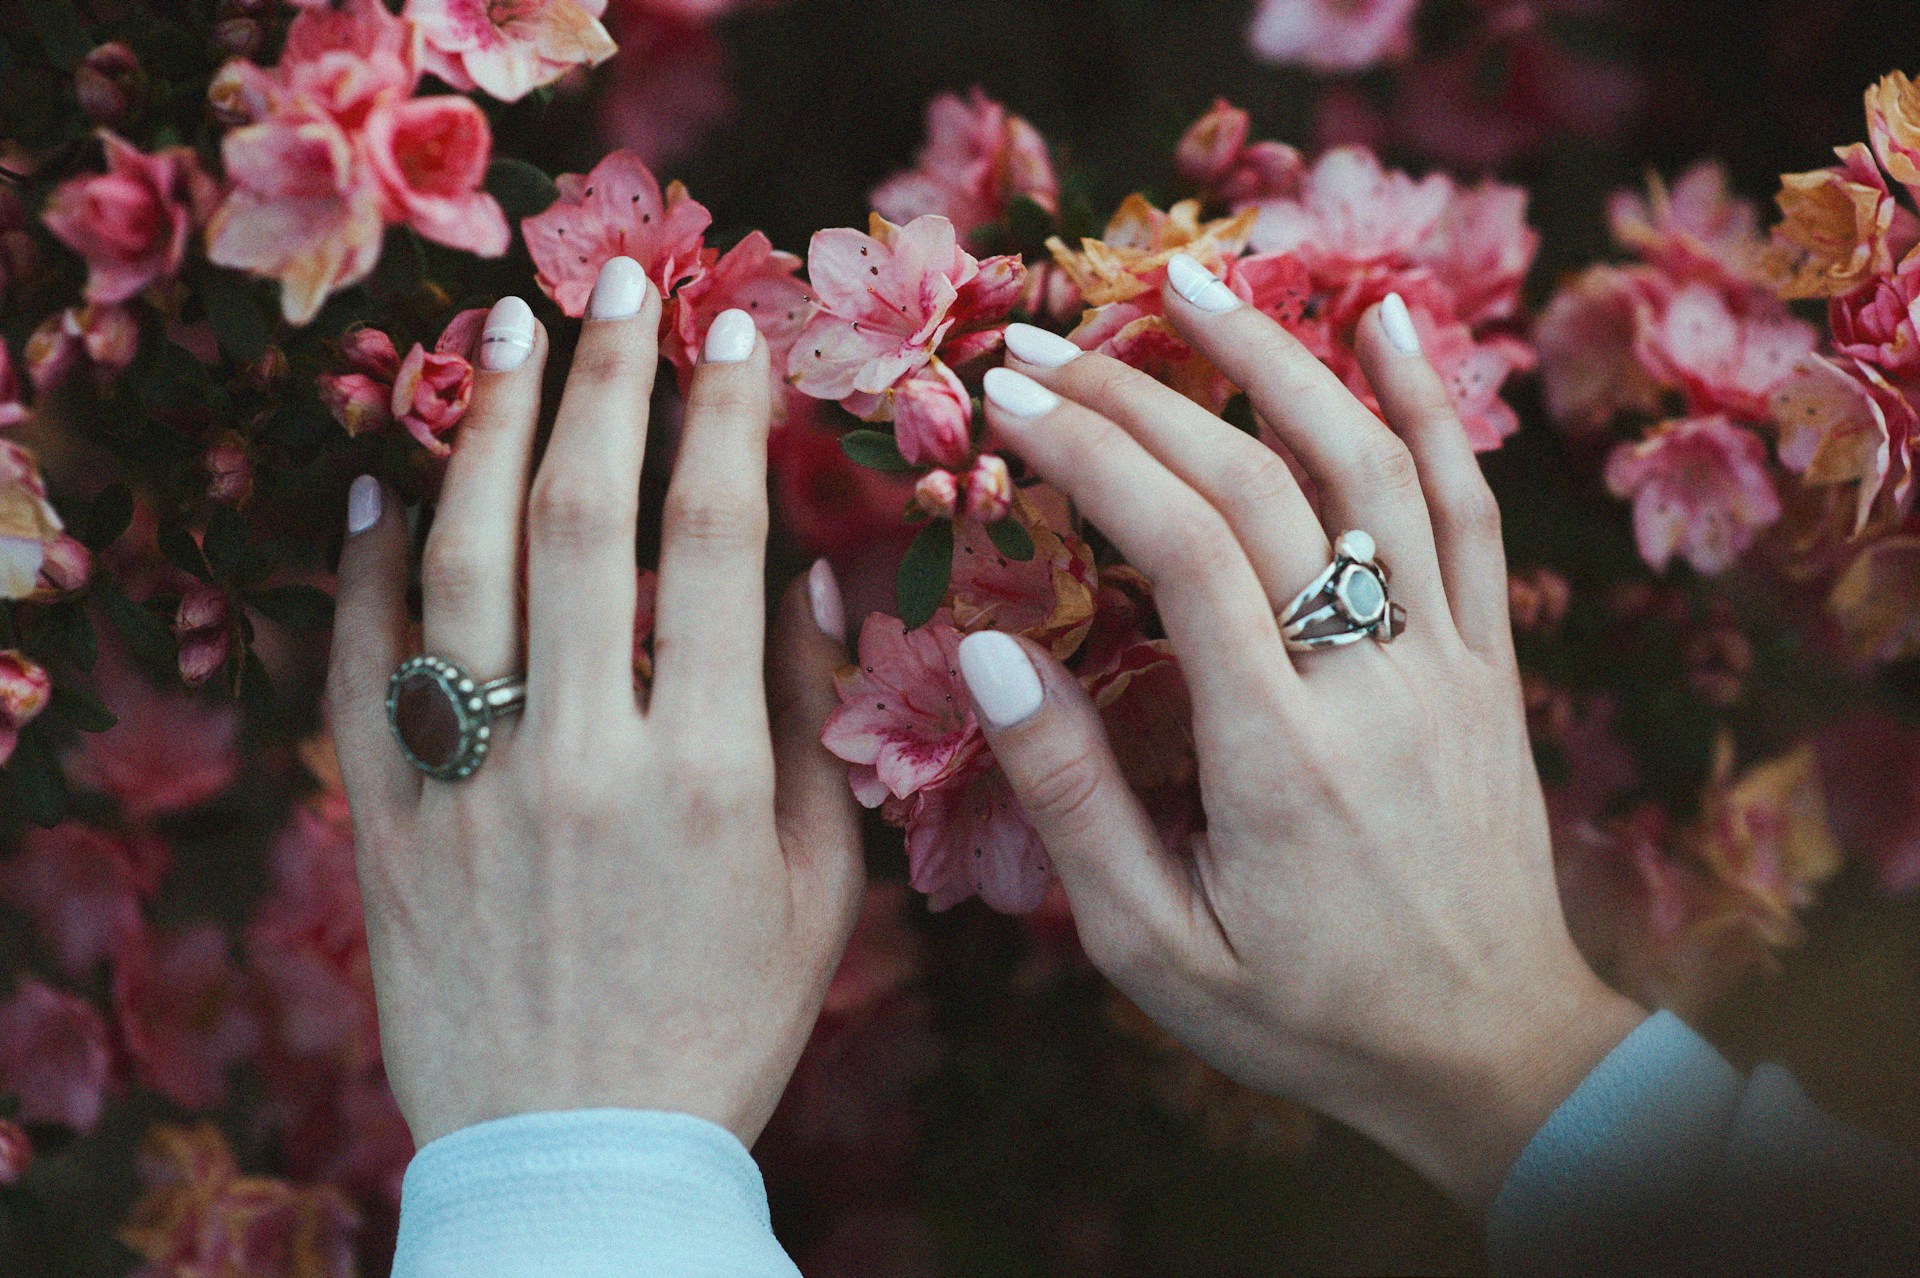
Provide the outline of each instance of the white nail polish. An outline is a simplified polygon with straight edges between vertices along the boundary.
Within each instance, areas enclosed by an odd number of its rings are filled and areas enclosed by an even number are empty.
[[[751,356],[757,343],[757,328],[751,316],[745,310],[731,309],[721,313],[710,326],[703,346],[703,362],[713,364],[742,362]]]
[[[1037,417],[1054,409],[1060,402],[1059,397],[1040,384],[1015,371],[1005,368],[995,368],[986,373],[983,385],[986,399],[995,406],[1018,417]]]
[[[1226,284],[1216,277],[1194,258],[1184,254],[1176,254],[1167,263],[1168,279],[1177,293],[1191,304],[1205,311],[1216,314],[1226,313],[1240,307],[1241,301]]]
[[[515,296],[500,298],[488,314],[480,342],[479,361],[483,368],[492,371],[510,371],[521,366],[533,348],[535,337],[535,320],[531,309],[525,301]]]
[[[648,280],[641,265],[631,257],[618,256],[610,259],[601,267],[589,300],[588,318],[597,321],[629,318],[639,311],[647,296]]]
[[[365,531],[378,521],[382,506],[382,495],[379,482],[373,475],[361,475],[354,480],[349,490],[347,508],[347,527],[349,534],[357,534]]]
[[[1006,348],[1019,360],[1043,368],[1055,368],[1067,364],[1085,352],[1081,348],[1068,339],[1043,329],[1022,323],[1008,325],[1005,331]]]
[[[817,626],[825,635],[836,640],[843,640],[846,632],[846,619],[843,597],[835,574],[827,559],[821,558],[814,563],[808,574],[808,588],[811,611]]]
[[[1027,719],[1040,709],[1044,696],[1042,684],[1031,661],[1019,643],[1005,633],[988,630],[968,635],[958,647],[958,661],[968,690],[980,715],[996,728],[1009,728]]]
[[[1397,292],[1388,294],[1380,304],[1379,317],[1383,331],[1395,349],[1406,355],[1419,355],[1422,349],[1419,337],[1406,304]]]

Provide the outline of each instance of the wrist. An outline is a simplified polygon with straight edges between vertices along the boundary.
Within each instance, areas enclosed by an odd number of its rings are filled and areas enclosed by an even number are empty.
[[[1597,1065],[1647,1017],[1646,1009],[1607,986],[1576,958],[1560,978],[1534,983],[1525,995],[1457,1021],[1448,1037],[1396,1071],[1400,1081],[1358,1125],[1477,1217],[1484,1215],[1527,1143]]]

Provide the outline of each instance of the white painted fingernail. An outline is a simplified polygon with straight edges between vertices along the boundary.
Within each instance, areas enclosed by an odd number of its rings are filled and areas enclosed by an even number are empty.
[[[533,348],[535,336],[535,318],[527,303],[516,296],[506,296],[497,301],[486,318],[480,344],[479,357],[482,367],[491,371],[510,371],[521,366]]]
[[[740,363],[751,356],[757,342],[757,328],[751,316],[745,310],[729,309],[715,318],[708,331],[703,348],[703,361],[710,364]]]
[[[379,482],[373,475],[361,475],[354,480],[349,489],[347,508],[347,527],[349,534],[357,534],[365,531],[378,521],[382,506],[382,495]]]
[[[1395,349],[1406,355],[1419,355],[1422,349],[1419,337],[1406,304],[1397,292],[1388,294],[1380,304],[1379,317],[1383,331]]]
[[[1005,331],[1005,342],[1008,350],[1021,361],[1043,368],[1055,368],[1070,362],[1085,352],[1068,339],[1043,329],[1023,323],[1013,323]]]
[[[818,628],[830,638],[843,641],[846,631],[846,621],[843,597],[836,575],[827,559],[821,558],[814,563],[808,573],[808,591],[812,614]]]
[[[1225,313],[1238,308],[1241,304],[1239,297],[1223,282],[1198,261],[1186,254],[1176,254],[1167,262],[1168,279],[1177,293],[1190,303],[1203,310],[1216,314]]]
[[[959,644],[958,659],[965,682],[980,715],[996,728],[1008,728],[1027,719],[1040,709],[1044,696],[1042,685],[1031,661],[1018,642],[1005,633],[988,630],[969,635]]]
[[[631,257],[617,256],[610,259],[601,267],[589,300],[588,316],[592,321],[630,318],[641,309],[647,295],[648,281],[642,266]]]
[[[1018,417],[1036,417],[1052,410],[1060,403],[1059,397],[1040,384],[1019,373],[1007,368],[996,368],[986,372],[983,387],[987,400],[1001,409]]]

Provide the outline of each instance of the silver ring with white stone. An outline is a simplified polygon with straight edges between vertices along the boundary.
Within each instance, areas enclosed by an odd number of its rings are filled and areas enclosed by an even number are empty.
[[[526,680],[516,675],[481,683],[452,661],[423,654],[404,661],[391,676],[386,704],[390,726],[406,760],[424,774],[447,782],[464,779],[476,771],[489,752],[496,720],[523,708],[526,700]]]
[[[1335,540],[1333,561],[1277,615],[1288,650],[1303,651],[1342,646],[1370,637],[1388,643],[1405,630],[1406,611],[1388,597],[1388,570],[1377,561],[1375,540],[1365,531],[1349,530]]]

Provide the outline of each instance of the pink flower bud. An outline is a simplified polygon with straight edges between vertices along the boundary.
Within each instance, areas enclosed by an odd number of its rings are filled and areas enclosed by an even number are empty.
[[[1192,125],[1178,143],[1175,155],[1177,172],[1184,179],[1199,186],[1211,186],[1230,171],[1238,160],[1245,145],[1250,123],[1247,113],[1231,106],[1224,98],[1217,98],[1210,109]]]
[[[17,744],[19,730],[32,721],[45,707],[51,695],[51,678],[45,670],[16,650],[0,651],[0,764],[4,764],[11,756]]]
[[[932,518],[952,519],[956,513],[960,495],[960,481],[950,470],[936,469],[924,474],[914,488],[914,502],[917,507]]]
[[[243,59],[235,59],[222,67],[209,84],[208,93],[209,108],[216,121],[224,126],[234,127],[259,120],[267,114],[267,90],[270,82],[260,68]]]
[[[32,1161],[33,1151],[31,1142],[24,1128],[13,1120],[0,1119],[0,1184],[10,1185],[17,1183]]]
[[[473,382],[472,365],[462,356],[429,352],[417,342],[402,362],[393,384],[390,411],[412,436],[436,456],[446,457],[452,450],[440,439],[463,418],[471,398]]]
[[[340,356],[355,371],[389,382],[397,375],[401,360],[395,344],[389,335],[375,328],[360,326],[348,330],[336,341]]]
[[[183,680],[190,686],[202,685],[226,662],[231,650],[228,603],[225,594],[218,587],[195,583],[182,597],[173,626],[174,633],[179,641],[179,666]]]
[[[978,273],[959,289],[950,313],[955,317],[956,327],[963,328],[1000,320],[1019,302],[1026,283],[1027,269],[1018,255],[1004,255],[981,259],[978,264]]]
[[[966,482],[965,516],[983,522],[993,522],[1006,517],[1011,511],[1014,489],[1009,470],[1003,459],[993,454],[984,454],[977,458]]]
[[[96,374],[104,381],[109,381],[131,363],[137,352],[140,334],[139,325],[131,310],[123,306],[88,305],[68,312],[69,326],[77,332],[86,355],[93,363]]]
[[[92,557],[86,547],[70,535],[62,533],[44,544],[44,557],[40,568],[39,587],[31,597],[37,601],[57,598],[84,588],[91,577]]]
[[[207,492],[209,499],[227,506],[239,506],[250,495],[253,479],[253,468],[243,440],[237,433],[229,431],[223,433],[205,453],[202,460],[209,477]]]
[[[902,456],[913,464],[962,465],[971,450],[972,399],[958,377],[937,358],[925,369],[895,386],[893,392],[893,416],[896,438]]]
[[[4,338],[0,338],[0,429],[8,428],[26,419],[28,411],[23,402],[23,390],[20,377]]]
[[[283,349],[278,346],[269,346],[260,358],[248,366],[245,371],[247,382],[255,389],[265,391],[281,380],[288,374],[290,367],[288,359]]]
[[[76,99],[83,113],[96,124],[115,125],[130,115],[145,96],[147,78],[133,50],[123,42],[115,41],[97,46],[87,54],[74,72],[74,90]]]
[[[351,437],[386,428],[394,422],[390,411],[391,391],[390,386],[363,373],[321,375],[316,380],[320,399]]]

